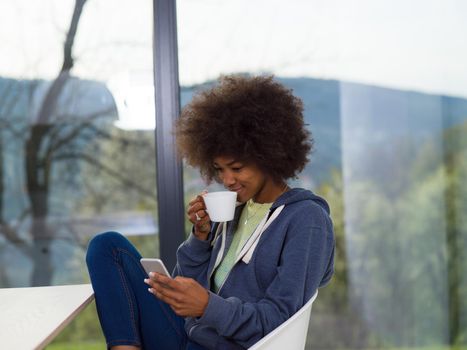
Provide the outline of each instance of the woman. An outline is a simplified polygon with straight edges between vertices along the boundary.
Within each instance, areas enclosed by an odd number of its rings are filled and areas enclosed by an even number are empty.
[[[193,224],[192,232],[177,252],[177,265],[171,278],[151,272],[149,279],[139,263],[140,255],[124,237],[116,233],[107,233],[96,236],[89,244],[87,260],[101,324],[110,349],[241,349],[248,348],[291,316],[322,286],[329,281],[333,272],[334,238],[327,202],[307,190],[289,187],[286,180],[294,177],[303,169],[312,146],[311,136],[304,126],[302,102],[271,77],[225,76],[214,88],[200,93],[184,108],[176,126],[176,134],[180,153],[190,165],[197,167],[207,182],[215,180],[237,194],[238,204],[233,222],[212,224],[201,194],[189,203],[186,215]]]

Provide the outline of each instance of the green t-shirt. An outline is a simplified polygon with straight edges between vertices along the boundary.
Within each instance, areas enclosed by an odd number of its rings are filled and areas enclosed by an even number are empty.
[[[263,203],[265,204],[255,203],[251,198],[246,204],[241,214],[237,229],[227,253],[214,273],[214,291],[217,293],[222,285],[227,276],[234,265],[236,258],[249,238],[253,233],[270,208],[273,203]]]

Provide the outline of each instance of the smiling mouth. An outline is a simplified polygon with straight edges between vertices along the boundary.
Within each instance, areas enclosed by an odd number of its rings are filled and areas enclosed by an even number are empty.
[[[238,192],[243,188],[241,187],[237,187],[239,188],[231,188],[228,190],[235,192],[239,193]]]

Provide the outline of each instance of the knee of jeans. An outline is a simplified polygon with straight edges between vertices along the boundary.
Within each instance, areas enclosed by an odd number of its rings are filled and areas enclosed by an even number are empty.
[[[124,242],[126,242],[126,238],[121,234],[117,232],[110,231],[108,232],[100,233],[93,237],[89,243],[86,254],[86,261],[88,265],[97,258],[101,257],[112,252],[112,248],[120,246]]]

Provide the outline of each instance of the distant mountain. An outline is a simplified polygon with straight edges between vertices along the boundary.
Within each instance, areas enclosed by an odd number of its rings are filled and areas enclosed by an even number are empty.
[[[327,180],[332,169],[342,170],[343,147],[363,147],[352,154],[357,155],[373,147],[390,149],[396,142],[409,139],[414,145],[436,137],[441,141],[443,130],[467,121],[467,100],[455,97],[429,94],[340,81],[308,78],[276,78],[292,90],[295,94],[303,100],[305,121],[311,129],[315,143],[315,151],[312,155],[310,164],[301,175],[303,182],[313,188]],[[182,107],[191,100],[194,90],[211,86],[213,81],[201,85],[181,88],[181,101]]]
[[[305,121],[309,126],[315,142],[315,149],[310,163],[300,176],[300,180],[305,186],[313,188],[327,180],[332,169],[342,170],[343,151],[351,150],[354,157],[358,157],[367,150],[380,149],[387,153],[391,151],[395,142],[408,141],[415,147],[428,139],[441,141],[443,130],[467,121],[467,99],[455,97],[422,93],[340,81],[308,78],[276,78],[292,90],[295,94],[303,100]],[[29,123],[34,120],[38,104],[42,98],[48,82],[41,80],[17,80],[0,78],[0,117],[18,122]],[[74,78],[61,98],[64,109],[61,114],[76,116],[91,114],[91,109],[113,104],[113,98],[101,83],[81,80]],[[181,105],[183,106],[190,101],[195,90],[213,85],[211,80],[200,85],[181,87]],[[77,98],[70,99],[72,91]],[[76,89],[82,89],[82,93],[76,93]],[[84,99],[85,103],[79,102]]]

